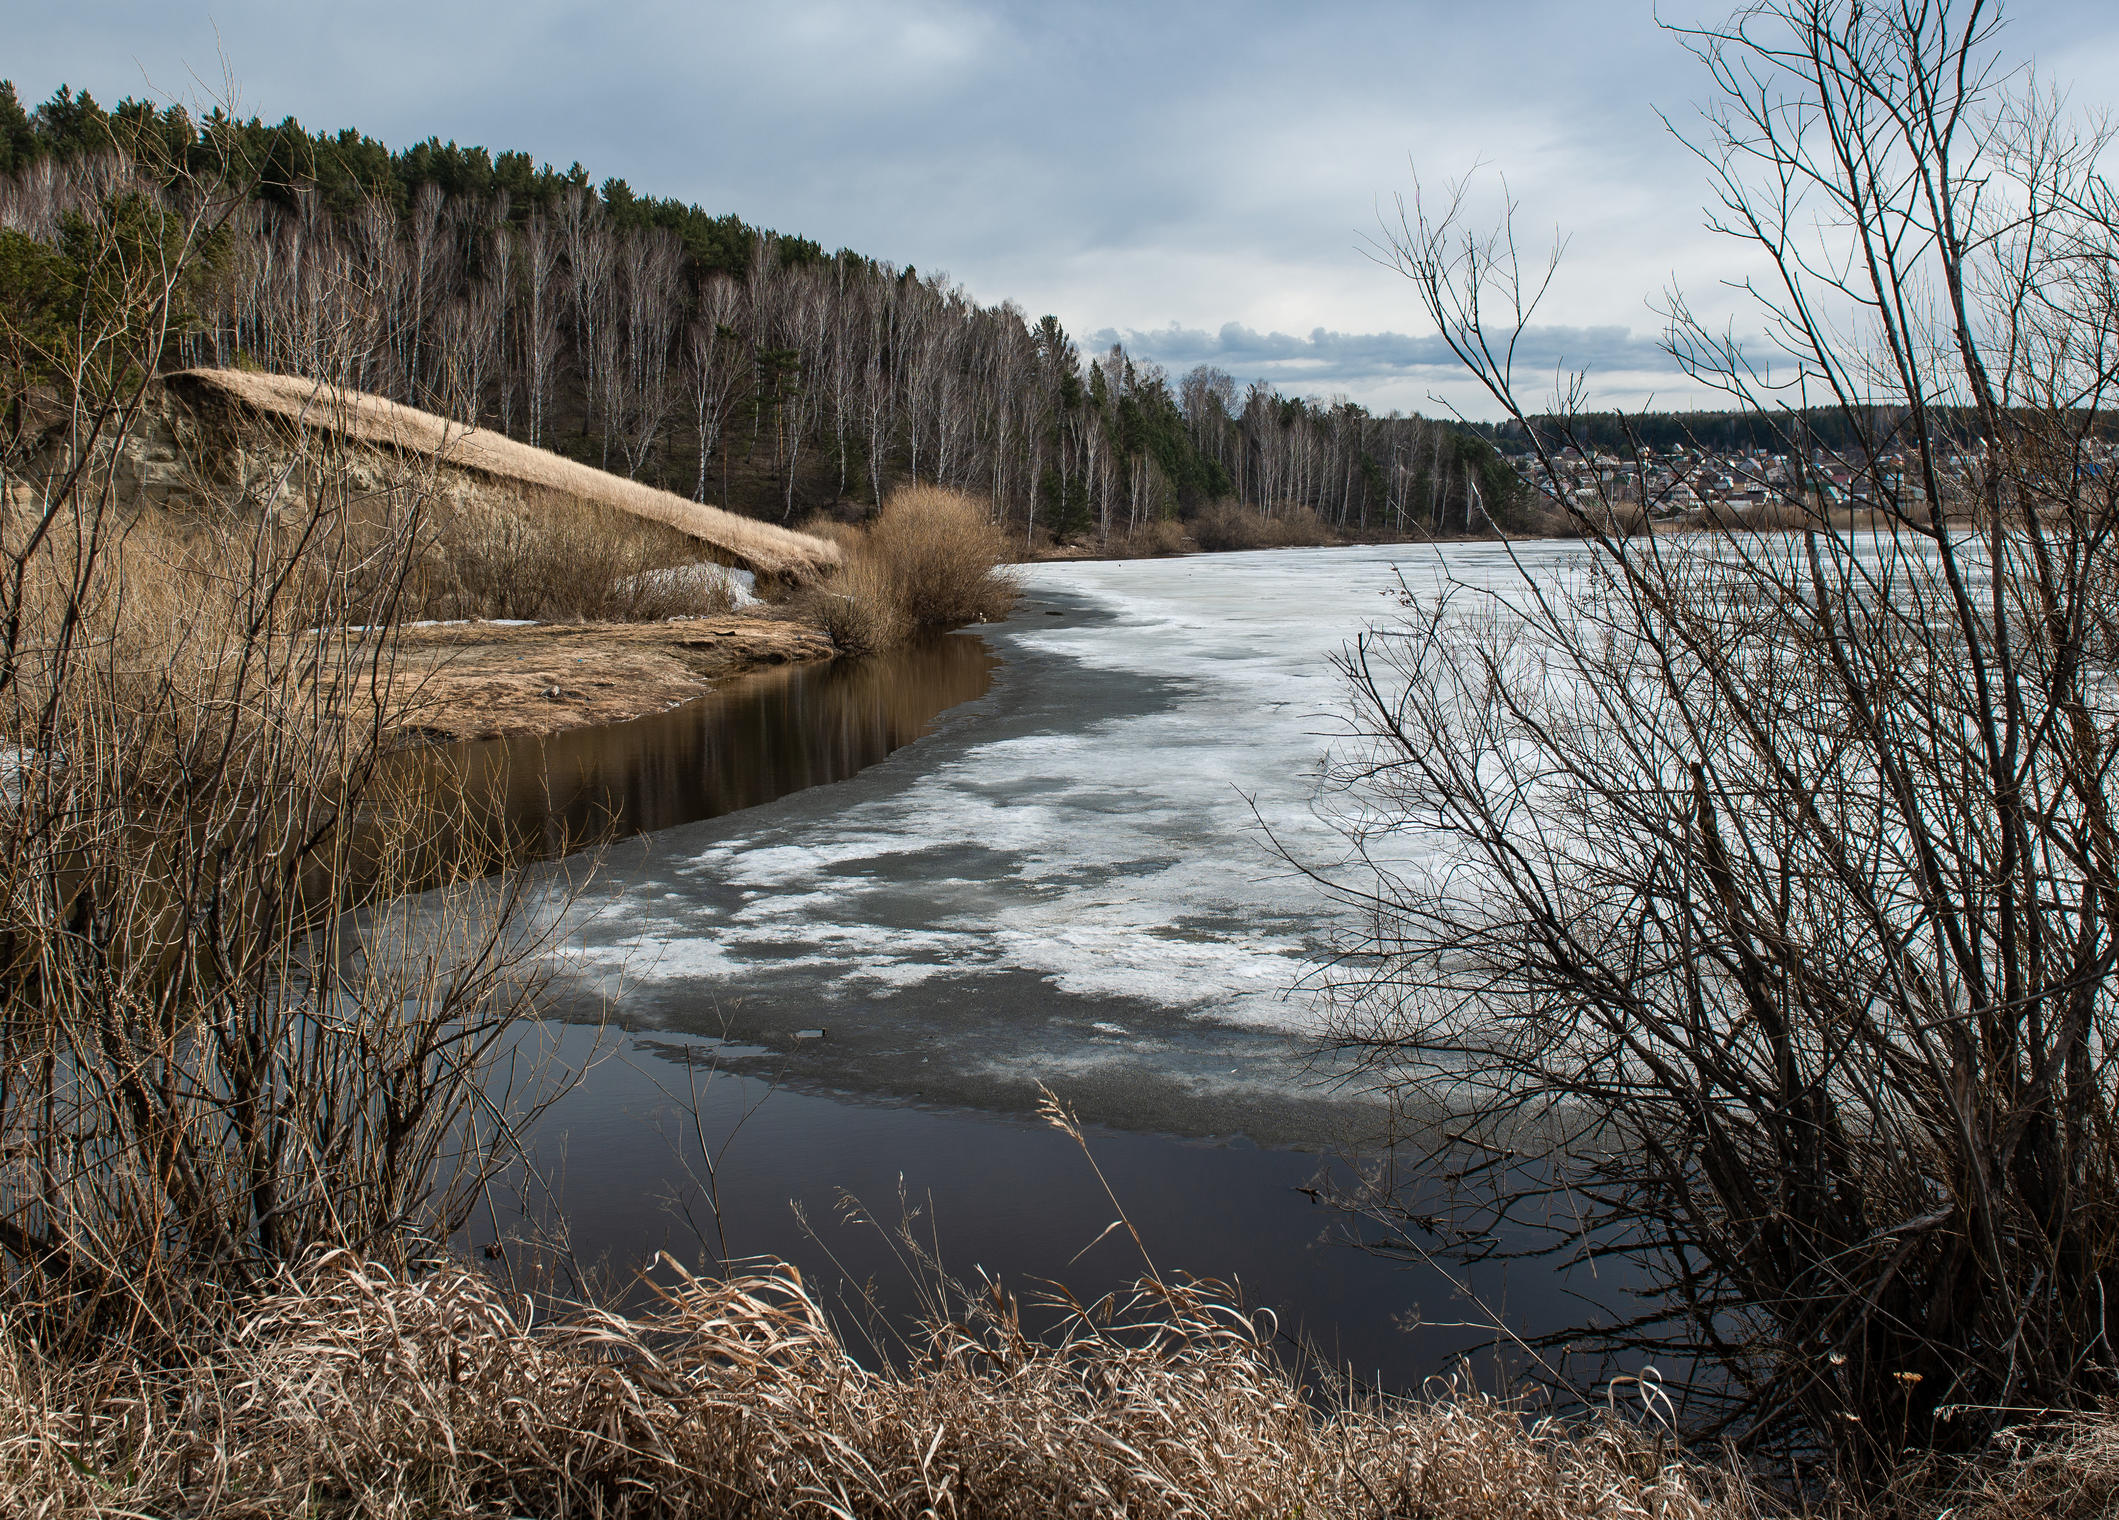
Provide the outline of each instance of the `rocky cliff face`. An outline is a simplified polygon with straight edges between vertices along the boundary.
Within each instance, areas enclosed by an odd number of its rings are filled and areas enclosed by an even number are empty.
[[[158,509],[178,518],[250,512],[284,514],[298,509],[327,482],[333,491],[372,496],[418,481],[450,499],[491,495],[490,486],[464,471],[404,457],[385,449],[247,411],[218,392],[177,375],[151,384],[124,430],[97,438],[85,474],[89,490],[109,489],[120,510]],[[57,484],[74,457],[65,418],[46,425],[6,482],[10,500],[31,505]]]
[[[110,463],[112,483],[121,500],[182,511],[196,509],[207,481],[202,472],[213,457],[196,414],[159,384],[152,388],[131,429],[117,440]]]

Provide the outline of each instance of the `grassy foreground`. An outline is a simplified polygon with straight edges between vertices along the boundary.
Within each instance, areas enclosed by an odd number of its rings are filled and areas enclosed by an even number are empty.
[[[1666,1447],[1617,1422],[1571,1433],[1475,1398],[1321,1406],[1293,1385],[1261,1344],[1263,1329],[1205,1287],[1146,1282],[1110,1322],[1085,1310],[1060,1345],[1024,1336],[1013,1303],[996,1289],[958,1318],[930,1323],[914,1367],[877,1374],[852,1360],[791,1268],[727,1279],[682,1277],[652,1317],[583,1313],[546,1323],[483,1275],[453,1264],[415,1280],[337,1253],[287,1277],[215,1350],[187,1368],[154,1372],[129,1361],[60,1366],[18,1341],[0,1379],[0,1505],[16,1515],[561,1515],[1356,1516],[1731,1516],[1751,1512],[1720,1475],[1683,1465]]]
[[[567,1516],[1354,1517],[1721,1520],[1788,1514],[1848,1517],[1886,1512],[1829,1504],[1788,1511],[1733,1469],[1688,1458],[1653,1428],[1609,1416],[1567,1426],[1447,1386],[1421,1400],[1339,1399],[1300,1388],[1269,1352],[1270,1324],[1239,1313],[1215,1284],[1143,1281],[1124,1305],[1071,1306],[1072,1330],[1056,1343],[1024,1335],[1015,1302],[997,1287],[929,1323],[905,1370],[875,1372],[855,1362],[791,1267],[717,1279],[680,1274],[654,1314],[632,1318],[582,1309],[547,1320],[481,1272],[447,1263],[416,1278],[336,1252],[284,1277],[219,1344],[182,1366],[150,1367],[124,1357],[68,1363],[11,1334],[0,1367],[0,1510],[21,1517]],[[1982,1520],[2107,1516],[2119,1502],[2119,1423],[2086,1421],[2049,1434],[1969,1474],[1910,1473],[1899,1514]]]

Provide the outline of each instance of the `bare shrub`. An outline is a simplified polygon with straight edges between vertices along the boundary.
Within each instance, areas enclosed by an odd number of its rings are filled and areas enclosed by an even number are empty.
[[[869,529],[864,549],[884,567],[896,585],[900,614],[914,634],[1006,618],[1018,594],[1012,578],[1001,568],[1009,561],[1009,541],[982,504],[961,493],[932,486],[913,486],[894,491]]]
[[[968,624],[1005,618],[1019,594],[1012,576],[1004,569],[1010,545],[973,498],[929,485],[895,491],[870,525],[812,524],[810,528],[839,546],[844,559],[835,573],[795,594],[789,608],[825,629],[841,651],[870,653],[913,638]]]
[[[1212,504],[1200,510],[1188,523],[1193,537],[1202,550],[1213,552],[1292,547],[1314,547],[1328,542],[1330,537],[1312,510],[1291,507],[1271,516],[1229,500]]]
[[[1625,537],[1636,536],[1653,531],[1649,511],[1639,501],[1625,500],[1621,501],[1600,501],[1583,504],[1583,513],[1591,517],[1599,530],[1612,536]],[[1563,520],[1559,526],[1570,536],[1577,536],[1581,530],[1574,522]]]
[[[1492,1250],[1494,1224],[1553,1205],[1552,1250],[1636,1262],[1656,1291],[1633,1321],[1583,1337],[1615,1354],[1693,1370],[1687,1397],[1701,1425],[1836,1473],[1857,1493],[1889,1492],[1907,1449],[1970,1452],[2032,1410],[2091,1408],[2119,1392],[2119,951],[2119,828],[2107,782],[2119,760],[2119,711],[2097,624],[2119,513],[2110,471],[2083,468],[2113,394],[2104,352],[2119,244],[2098,136],[2077,137],[1992,57],[1989,13],[1950,5],[1899,9],[1761,4],[1693,40],[1723,94],[1705,151],[1725,208],[1788,282],[1761,316],[1831,395],[1849,474],[1905,482],[1868,534],[1816,515],[1796,535],[1727,530],[1636,538],[1613,532],[1609,501],[1572,509],[1589,561],[1576,580],[1492,597],[1408,598],[1414,618],[1364,639],[1345,659],[1362,741],[1343,755],[1350,832],[1371,869],[1339,881],[1367,928],[1340,967],[1335,1034],[1408,1104],[1449,1118],[1425,1143],[1468,1185],[1443,1208],[1397,1215],[1412,1240]],[[1407,214],[1395,252],[1452,348],[1530,437],[1555,496],[1566,496],[1562,450],[1589,451],[1575,385],[1557,414],[1527,412],[1506,366],[1515,324],[1531,323],[1550,271],[1520,265],[1509,231],[1467,232],[1456,200]],[[1786,457],[1807,462],[1826,446],[1727,342],[1674,299],[1671,348],[1781,433]],[[1808,271],[1858,269],[1856,297],[1876,312],[1928,312],[1851,348]]]
[[[0,1264],[12,1333],[73,1347],[115,1344],[160,1355],[197,1339],[287,1263],[334,1244],[400,1263],[459,1224],[512,1141],[515,1101],[486,1069],[536,991],[511,923],[511,893],[455,885],[486,862],[452,861],[451,841],[393,831],[379,780],[386,738],[398,718],[395,633],[433,492],[432,463],[404,457],[389,482],[361,480],[346,450],[324,447],[299,492],[291,462],[252,511],[238,498],[183,522],[126,499],[114,449],[139,417],[211,199],[198,188],[159,207],[86,221],[90,258],[138,277],[94,283],[31,364],[11,371],[23,412],[61,417],[42,437],[11,436],[0,455],[0,734],[9,772],[0,807]],[[416,943],[356,909],[409,880],[412,861],[444,863],[433,931]]]
[[[1233,502],[1217,502],[1203,508],[1187,523],[1192,536],[1203,551],[1220,552],[1259,547],[1256,537],[1259,515]]]

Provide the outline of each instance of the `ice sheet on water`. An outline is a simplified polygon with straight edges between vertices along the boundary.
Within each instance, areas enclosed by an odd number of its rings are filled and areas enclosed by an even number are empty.
[[[1295,985],[1328,944],[1335,911],[1314,885],[1275,856],[1272,840],[1309,859],[1329,857],[1337,841],[1313,810],[1320,757],[1343,726],[1340,683],[1329,657],[1366,626],[1395,616],[1398,577],[1429,593],[1451,580],[1507,587],[1518,575],[1506,552],[1483,544],[1440,551],[1418,548],[1294,551],[1172,560],[1034,565],[1023,572],[1026,589],[1088,597],[1103,615],[1064,626],[1036,623],[992,635],[1003,656],[1042,655],[1038,680],[1157,687],[1158,698],[1106,715],[968,743],[906,768],[907,779],[848,807],[826,798],[697,846],[668,881],[612,905],[625,933],[569,951],[583,971],[650,985],[712,980],[724,991],[750,974],[796,970],[849,996],[910,995],[939,978],[1026,971],[1084,999],[1138,1001],[1230,1022],[1302,1028],[1312,1015]],[[1539,545],[1537,563],[1556,566],[1566,551]]]

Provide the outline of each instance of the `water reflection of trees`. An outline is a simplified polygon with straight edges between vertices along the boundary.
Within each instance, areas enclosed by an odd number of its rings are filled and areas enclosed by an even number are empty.
[[[883,655],[761,672],[667,712],[625,722],[540,737],[479,741],[422,752],[413,762],[405,806],[454,809],[479,843],[497,858],[550,857],[611,839],[663,829],[763,804],[806,788],[848,778],[923,735],[942,712],[986,693],[997,659],[975,637],[951,636]]]

